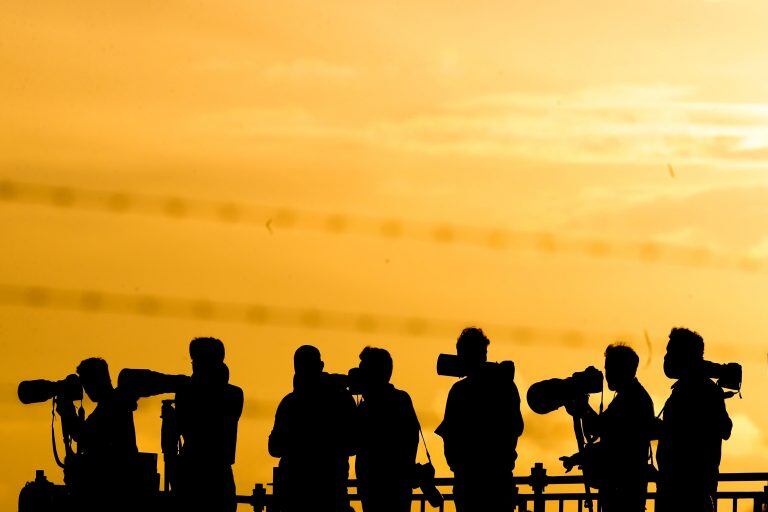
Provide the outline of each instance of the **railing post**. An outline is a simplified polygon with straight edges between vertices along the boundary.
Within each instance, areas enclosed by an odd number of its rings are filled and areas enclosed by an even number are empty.
[[[543,465],[543,463],[537,462],[531,470],[531,487],[533,492],[534,512],[545,512],[546,502],[543,495],[547,484],[547,475],[546,470]]]
[[[254,485],[252,493],[252,505],[254,512],[263,512],[265,508],[266,504],[266,490],[263,484],[258,483]]]
[[[754,512],[762,512],[766,509],[765,505],[768,504],[768,485],[764,486],[762,495],[758,498],[755,499],[754,508]]]
[[[273,483],[272,498],[269,504],[269,512],[280,512],[282,507],[281,506],[281,491],[282,493],[281,477],[279,467],[273,467]]]

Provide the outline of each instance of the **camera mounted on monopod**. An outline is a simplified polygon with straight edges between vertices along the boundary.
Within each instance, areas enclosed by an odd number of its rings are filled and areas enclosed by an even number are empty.
[[[527,393],[527,401],[530,408],[537,414],[547,414],[567,405],[571,401],[596,393],[603,393],[603,373],[592,365],[582,371],[576,372],[569,377],[563,379],[553,378],[537,382],[530,387]],[[581,417],[573,416],[573,424],[578,450],[577,458],[580,462],[585,478],[585,492],[587,496],[586,504],[588,509],[592,510],[592,502],[589,498],[590,487],[598,487],[598,480],[591,470],[591,464],[583,464],[592,458],[590,454],[594,453],[598,445],[591,438],[586,440]]]
[[[583,395],[599,393],[603,392],[603,373],[595,367],[591,366],[582,371],[576,372],[566,379],[554,378],[545,380],[532,384],[527,393],[527,401],[530,408],[537,414],[547,414],[558,409],[573,400]]]

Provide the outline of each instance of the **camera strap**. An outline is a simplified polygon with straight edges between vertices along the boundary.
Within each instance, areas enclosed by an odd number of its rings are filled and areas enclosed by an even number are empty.
[[[53,453],[55,461],[58,466],[63,469],[65,466],[63,462],[62,462],[58,453],[56,440],[55,435],[55,416],[56,418],[55,409],[55,398],[52,401],[52,409],[51,432],[51,437]]]
[[[425,451],[427,459],[430,465],[431,463],[432,465],[430,453],[421,427],[420,422],[418,419],[418,416],[416,416],[416,419],[419,432]]]

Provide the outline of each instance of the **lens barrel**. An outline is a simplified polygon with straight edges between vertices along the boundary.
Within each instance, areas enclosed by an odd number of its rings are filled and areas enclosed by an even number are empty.
[[[24,404],[40,403],[48,401],[57,396],[64,399],[74,401],[81,400],[83,396],[83,392],[78,375],[70,374],[65,379],[58,381],[52,381],[41,379],[23,381],[18,385],[17,393],[20,401]]]

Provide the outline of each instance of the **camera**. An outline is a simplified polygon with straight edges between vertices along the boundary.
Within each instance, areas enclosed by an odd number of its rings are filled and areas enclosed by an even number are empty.
[[[77,401],[83,399],[83,390],[78,376],[74,374],[70,374],[65,379],[58,381],[51,381],[42,379],[23,381],[18,386],[18,395],[19,399],[23,404],[42,403],[57,397],[64,400]]]
[[[467,375],[467,370],[465,362],[460,356],[451,354],[439,354],[437,361],[437,371],[438,375],[445,376],[462,378]],[[512,380],[514,379],[515,369],[514,361],[503,361],[501,362],[484,362],[481,368],[481,372],[487,372],[505,376]]]
[[[413,488],[419,488],[421,492],[425,497],[432,508],[440,508],[444,501],[444,499],[442,495],[435,485],[435,468],[429,461],[428,463],[415,463],[413,471]]]
[[[364,385],[364,378],[363,371],[358,367],[354,367],[349,370],[347,374],[333,373],[329,373],[325,374],[330,381],[335,385],[348,390],[350,394],[356,395],[360,395],[363,393]]]
[[[603,373],[595,367],[591,366],[582,371],[574,373],[571,377],[563,379],[556,378],[544,380],[533,384],[527,392],[527,401],[530,408],[538,414],[546,414],[563,406],[571,400],[583,395],[602,392],[603,386]]]
[[[351,394],[355,395],[359,395],[363,393],[364,387],[364,378],[363,371],[359,367],[355,367],[350,369],[347,374],[347,388]]]
[[[742,366],[737,363],[730,363],[720,364],[704,360],[704,366],[705,374],[710,378],[717,380],[717,384],[722,388],[736,392],[730,395],[740,392],[742,383]]]

